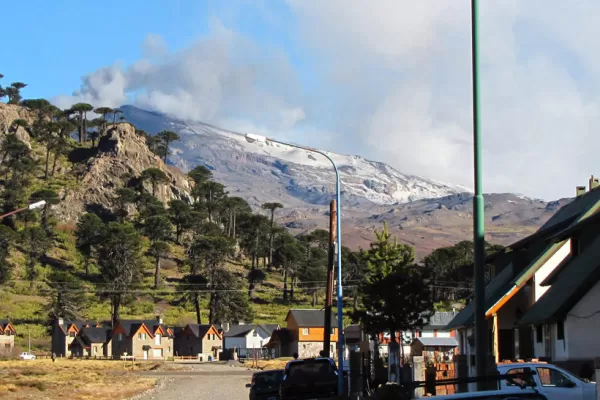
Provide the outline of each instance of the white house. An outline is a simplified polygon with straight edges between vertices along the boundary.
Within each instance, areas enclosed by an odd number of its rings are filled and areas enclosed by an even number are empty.
[[[573,256],[540,284],[545,287],[546,291],[523,317],[518,325],[535,326],[535,352],[538,357],[546,357],[559,364],[575,366],[587,362],[593,364],[593,359],[600,356],[600,343],[597,339],[596,334],[600,325],[600,233],[591,241],[585,241],[580,248],[581,252]],[[572,229],[571,234],[583,238],[586,230],[590,233],[599,228],[591,226],[592,221],[585,226],[580,226],[579,230]],[[600,222],[600,218],[595,215],[596,222]]]
[[[262,352],[262,347],[268,343],[274,330],[279,328],[279,324],[252,324],[230,325],[224,324],[223,329],[223,349],[236,349],[239,357],[252,357],[253,351]]]

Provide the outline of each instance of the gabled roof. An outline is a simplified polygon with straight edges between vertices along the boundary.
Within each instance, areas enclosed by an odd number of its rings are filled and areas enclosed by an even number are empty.
[[[278,324],[260,324],[260,326],[264,328],[270,336],[271,335],[272,335],[274,331],[280,327],[280,325]]]
[[[324,310],[314,309],[293,309],[288,312],[286,319],[287,322],[291,315],[294,319],[298,327],[324,327],[324,320],[325,314]],[[332,312],[331,322],[333,327],[337,326],[338,322],[337,318],[334,312]]]
[[[505,268],[495,277],[490,282],[486,287],[485,294],[485,298],[486,310],[493,306],[509,289],[511,287],[510,283],[512,276],[512,265]],[[445,330],[452,330],[466,326],[472,325],[474,321],[474,302],[470,302],[457,314],[445,328]]]
[[[84,327],[80,331],[78,336],[82,338],[83,342],[87,344],[96,343],[105,343],[109,340],[110,336],[111,330],[110,328],[91,328]]]
[[[250,332],[258,327],[258,325],[230,325],[229,330],[223,333],[223,336],[228,338],[233,337],[243,337],[250,333]]]
[[[0,320],[0,333],[2,333],[10,328],[11,332],[16,332],[16,331],[13,325],[7,320]]]
[[[93,321],[83,320],[64,320],[62,325],[58,324],[58,320],[56,320],[56,323],[61,330],[66,334],[67,330],[73,326],[77,332],[85,326],[96,327],[97,325],[104,326],[110,326],[110,323],[106,323]]]
[[[184,328],[178,332],[178,336],[182,334],[183,332],[188,331],[192,333],[194,337],[199,338],[204,338],[204,337],[209,331],[212,327],[216,331],[219,336],[220,336],[219,332],[218,331],[214,326],[215,325],[207,324],[189,324]]]
[[[544,294],[525,314],[518,323],[520,325],[534,325],[556,321],[565,317],[566,315],[577,303],[600,279],[600,237],[598,237],[580,254],[572,259],[560,272],[552,285]]]
[[[421,343],[423,346],[432,347],[458,347],[458,342],[455,338],[451,337],[420,337],[414,339],[411,344],[411,345],[417,342]]]

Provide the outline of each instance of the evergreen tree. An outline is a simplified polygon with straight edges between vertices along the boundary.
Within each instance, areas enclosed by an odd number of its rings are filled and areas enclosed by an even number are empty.
[[[38,278],[38,274],[36,268],[42,257],[51,248],[52,244],[51,238],[47,234],[45,230],[37,226],[28,226],[19,232],[19,242],[25,253],[27,258],[26,265],[26,276],[30,283],[30,290],[32,290],[36,279]]]
[[[77,224],[75,233],[77,240],[75,245],[84,258],[85,272],[88,277],[90,274],[90,261],[93,256],[93,252],[98,248],[105,236],[105,231],[106,227],[100,217],[95,214],[87,213],[81,216]]]
[[[262,208],[270,211],[271,216],[270,219],[269,245],[269,265],[272,266],[273,264],[273,250],[274,228],[274,221],[275,211],[279,208],[283,208],[283,205],[281,203],[273,202],[271,203],[266,203],[262,204]]]
[[[302,261],[304,253],[296,240],[289,233],[285,232],[279,236],[275,246],[275,251],[273,255],[273,265],[282,267],[284,276],[283,301],[293,300],[294,288],[294,283],[293,279],[291,289],[292,290],[288,291],[288,277],[295,275],[298,264]]]
[[[191,229],[193,225],[192,210],[189,204],[179,199],[175,199],[170,201],[168,211],[169,217],[172,223],[175,227],[175,239],[176,243],[181,244],[181,237],[185,231]]]
[[[141,238],[133,226],[127,223],[123,224],[116,222],[109,222],[103,238],[97,247],[98,258],[98,262],[103,280],[108,289],[107,294],[111,301],[112,315],[113,323],[119,319],[121,308],[127,292],[132,289],[140,283],[141,275],[140,261],[141,255]]]
[[[52,329],[57,318],[63,318],[67,320],[72,320],[81,319],[83,313],[87,302],[84,288],[80,281],[71,274],[65,271],[53,271],[47,278],[47,284],[51,290],[48,294],[47,317],[47,321],[46,325],[50,334],[52,333]]]
[[[13,82],[10,86],[4,89],[5,92],[8,97],[8,104],[12,104],[15,105],[19,104],[22,98],[21,95],[21,89],[25,88],[28,85],[21,82]]]
[[[154,279],[154,289],[158,289],[160,282],[160,277],[161,259],[167,257],[170,251],[170,247],[168,243],[159,240],[152,243],[149,249],[149,253],[154,259],[155,266]]]
[[[163,130],[157,134],[157,137],[162,141],[164,150],[163,159],[163,160],[166,164],[167,158],[169,154],[169,147],[172,142],[180,140],[180,138],[178,134],[174,132],[166,130]]]
[[[85,103],[77,103],[71,107],[69,111],[78,115],[79,129],[78,134],[79,142],[82,143],[86,137],[87,127],[87,113],[93,111],[93,106],[89,104]]]
[[[183,292],[183,296],[181,300],[186,303],[193,304],[196,315],[196,320],[197,324],[203,324],[201,309],[201,298],[207,287],[208,281],[204,275],[194,274],[188,274],[183,277],[179,286],[180,291]]]
[[[152,167],[154,168],[149,168],[143,171],[141,175],[141,180],[150,182],[152,190],[152,196],[156,196],[156,190],[159,184],[169,183],[169,179],[165,173],[165,172],[158,168]]]
[[[48,234],[51,234],[51,228],[49,222],[51,211],[51,207],[59,203],[60,201],[58,194],[54,190],[50,189],[42,189],[35,192],[31,195],[30,201],[35,202],[43,200],[45,203],[42,212],[41,224]]]
[[[127,206],[136,202],[137,196],[136,192],[131,189],[122,187],[116,190],[116,198],[114,199],[114,203],[116,210],[116,216],[120,222],[124,222],[128,215]]]
[[[16,236],[14,231],[8,227],[0,224],[0,285],[6,283],[11,277],[13,266],[8,260],[10,253],[11,246],[14,242]]]
[[[200,187],[204,183],[212,179],[213,176],[211,171],[207,167],[199,165],[194,168],[187,173],[188,177],[192,179],[195,187]]]
[[[414,264],[415,251],[411,246],[398,243],[396,238],[392,241],[388,227],[385,223],[382,232],[376,232],[376,239],[364,254],[364,260],[368,268],[368,272],[361,286],[361,301],[359,309],[352,313],[353,320],[361,323],[365,330],[372,334],[389,331],[393,340],[395,340],[395,332],[422,328],[424,324],[432,314],[433,306],[430,288],[432,276],[431,269]]]

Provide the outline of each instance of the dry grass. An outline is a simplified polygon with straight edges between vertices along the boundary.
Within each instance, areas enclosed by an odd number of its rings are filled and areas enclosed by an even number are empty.
[[[289,361],[293,359],[290,357],[281,357],[283,358],[279,358],[268,360],[259,360],[257,369],[264,370],[284,369],[285,365]]]
[[[156,379],[141,377],[132,372],[132,362],[110,361],[75,360],[58,360],[54,363],[50,360],[34,360],[32,361],[0,361],[0,397],[7,400],[20,399],[26,396],[39,396],[49,400],[62,399],[68,392],[70,400],[81,400],[96,399],[100,396],[108,396],[112,399],[126,399],[151,388],[155,385]],[[134,363],[133,371],[142,371],[156,368],[157,364],[149,362]]]

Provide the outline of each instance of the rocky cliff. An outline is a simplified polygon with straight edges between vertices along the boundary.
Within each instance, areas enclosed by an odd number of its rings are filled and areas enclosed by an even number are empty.
[[[15,120],[22,119],[31,124],[34,120],[34,113],[26,108],[15,105],[10,105],[0,102],[0,140],[5,134],[9,132],[9,129]],[[22,141],[29,144],[30,140],[30,136],[24,128],[19,127],[16,133],[17,137]]]
[[[139,177],[144,170],[150,168],[158,168],[164,171],[169,179],[169,183],[157,187],[156,197],[162,201],[167,202],[172,199],[189,199],[191,188],[190,183],[184,173],[178,169],[164,164],[162,160],[151,152],[146,145],[144,138],[136,134],[135,127],[127,123],[120,123],[110,128],[101,140],[96,151],[84,163],[84,168],[79,178],[76,187],[68,190],[64,193],[61,203],[56,206],[55,213],[65,222],[75,222],[80,214],[86,211],[106,209],[112,209],[116,190],[124,185],[127,179]]]

